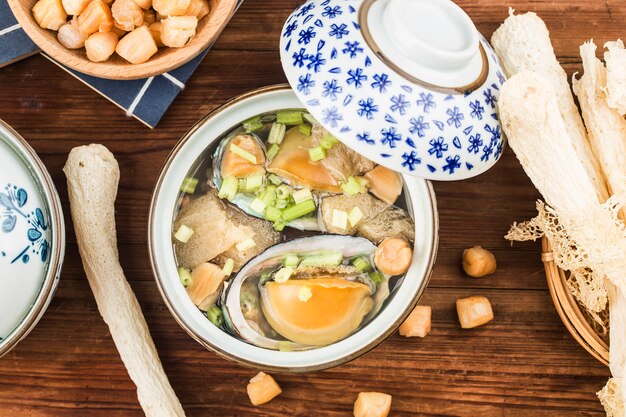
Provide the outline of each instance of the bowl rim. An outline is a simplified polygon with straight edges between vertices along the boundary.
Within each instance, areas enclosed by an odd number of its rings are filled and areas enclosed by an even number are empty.
[[[27,143],[25,139],[5,122],[0,118],[0,132],[5,131],[9,140],[9,146],[24,160],[40,191],[49,211],[52,247],[49,263],[43,283],[36,298],[33,302],[28,312],[6,338],[0,341],[0,357],[7,353],[29,334],[42,317],[55,293],[59,280],[65,252],[65,226],[60,198],[49,173],[32,147]]]
[[[352,352],[335,360],[325,360],[317,364],[301,366],[268,365],[245,359],[217,346],[196,332],[181,316],[178,311],[177,304],[169,295],[163,281],[163,277],[155,258],[158,244],[155,243],[155,224],[157,207],[162,192],[163,184],[175,158],[197,131],[214,117],[241,102],[268,93],[292,91],[291,87],[287,84],[279,84],[258,88],[240,95],[228,101],[199,119],[182,137],[173,148],[163,165],[156,183],[150,206],[148,234],[148,245],[151,264],[157,287],[165,303],[173,317],[184,330],[194,339],[209,350],[226,359],[242,365],[273,372],[284,373],[298,373],[316,371],[334,367],[358,358],[380,344],[396,331],[399,326],[408,316],[418,303],[431,278],[437,254],[439,241],[439,223],[436,198],[431,182],[402,174],[406,187],[412,182],[421,182],[429,199],[427,203],[431,208],[432,238],[428,244],[429,254],[421,283],[409,302],[400,314],[398,318],[391,323],[385,324],[385,330],[375,338],[371,340]]]
[[[216,0],[217,6],[203,19],[208,19],[203,30],[210,32],[203,42],[193,43],[182,48],[170,48],[175,50],[171,55],[153,58],[141,64],[109,65],[105,62],[91,62],[87,58],[74,55],[73,50],[66,49],[56,41],[42,35],[41,31],[50,31],[40,27],[19,0],[8,0],[9,5],[16,19],[21,27],[33,42],[48,56],[59,63],[80,73],[100,78],[115,80],[134,80],[152,77],[174,70],[194,59],[213,44],[227,25],[238,6],[238,0]]]

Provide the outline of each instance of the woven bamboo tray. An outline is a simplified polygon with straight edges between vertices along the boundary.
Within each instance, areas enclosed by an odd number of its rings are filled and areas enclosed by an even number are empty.
[[[544,264],[549,289],[556,309],[564,324],[574,339],[592,355],[601,362],[608,366],[609,360],[609,348],[607,343],[596,331],[590,323],[591,319],[585,316],[583,309],[572,294],[566,282],[567,272],[558,268],[554,261],[554,256],[548,240],[544,237],[542,240],[542,260]]]

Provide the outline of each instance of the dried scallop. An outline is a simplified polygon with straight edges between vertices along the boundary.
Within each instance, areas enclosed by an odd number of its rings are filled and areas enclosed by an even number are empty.
[[[198,19],[192,16],[171,16],[162,21],[161,35],[161,39],[164,45],[171,47],[182,47],[188,44],[191,39],[195,36]]]
[[[115,0],[111,8],[112,15],[118,28],[128,31],[132,31],[136,27],[142,25],[144,16],[144,11],[137,4],[134,0]]]
[[[139,26],[120,40],[116,47],[116,51],[121,57],[134,64],[137,64],[145,62],[153,55],[157,52],[158,48],[150,32],[146,26]]]
[[[86,53],[89,60],[93,62],[99,62],[106,61],[115,51],[118,40],[118,36],[113,32],[96,32],[89,37],[85,42]]]
[[[190,0],[154,0],[152,5],[154,9],[166,18],[169,16],[183,16],[185,13],[190,3]]]
[[[149,26],[149,30],[157,46],[157,47],[161,47],[165,46],[161,40],[161,36],[162,24],[161,22],[154,22]]]
[[[88,5],[82,14],[78,15],[78,24],[81,31],[88,35],[98,31],[105,32],[110,31],[113,26],[113,19],[110,8],[107,5],[103,0],[92,0]]]
[[[90,0],[62,0],[63,7],[68,15],[76,16],[83,12],[87,5],[89,4]]]
[[[208,14],[210,10],[209,4],[207,0],[190,0],[189,5],[185,12],[185,16],[195,16],[199,21]]]
[[[66,23],[67,15],[63,6],[61,0],[39,0],[32,9],[33,15],[39,26],[45,29],[57,30]]]
[[[69,49],[78,49],[83,47],[87,36],[80,30],[77,19],[75,18],[59,28],[57,35],[58,41],[65,47]]]

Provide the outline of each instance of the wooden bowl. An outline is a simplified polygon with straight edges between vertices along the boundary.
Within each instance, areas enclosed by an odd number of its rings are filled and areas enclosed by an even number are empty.
[[[84,48],[73,50],[67,49],[58,42],[56,31],[42,29],[35,20],[31,11],[37,0],[7,0],[18,22],[35,44],[44,52],[60,63],[79,72],[101,78],[123,80],[146,78],[152,76],[161,74],[181,66],[197,56],[214,42],[226,25],[237,4],[237,0],[209,0],[210,6],[210,13],[199,21],[196,36],[183,48],[159,48],[158,52],[146,62],[141,64],[131,64],[116,54],[112,55],[106,62],[92,62],[88,60]]]
[[[556,309],[564,324],[576,341],[594,357],[604,364],[608,366],[609,360],[609,348],[607,338],[602,336],[594,329],[593,320],[585,312],[584,308],[580,305],[572,294],[567,283],[567,272],[557,267],[554,261],[554,256],[550,244],[544,236],[542,239],[542,259],[545,269],[550,292]]]

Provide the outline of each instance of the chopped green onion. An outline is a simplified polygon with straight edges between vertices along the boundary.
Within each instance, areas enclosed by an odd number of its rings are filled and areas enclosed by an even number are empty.
[[[364,216],[362,212],[358,206],[356,206],[352,208],[348,214],[348,221],[351,226],[354,227],[362,220]]]
[[[331,149],[334,144],[339,143],[339,140],[329,133],[326,133],[320,140],[320,144],[323,148],[328,149],[326,150]]]
[[[255,198],[249,206],[251,210],[258,214],[263,214],[266,208],[266,204],[259,198]]]
[[[264,204],[266,206],[274,205],[274,204],[276,200],[276,186],[270,185],[261,193],[259,197],[260,199]]]
[[[249,133],[260,129],[263,128],[263,124],[259,115],[251,118],[244,121],[243,123],[243,127],[246,132]]]
[[[286,130],[286,126],[281,123],[273,123],[268,137],[268,143],[275,144],[279,145],[282,141],[284,137]]]
[[[279,145],[273,144],[272,145],[268,150],[267,153],[267,159],[270,163],[272,161],[279,151],[280,149]]]
[[[272,222],[275,222],[281,219],[281,210],[273,206],[269,206],[266,208],[265,215],[265,219]]]
[[[336,209],[333,209],[332,214],[332,226],[345,231],[347,229],[348,217],[347,213],[344,211]]]
[[[367,191],[363,185],[354,177],[350,176],[348,179],[348,181],[341,184],[341,189],[348,195],[353,196],[360,193],[364,193]]]
[[[289,200],[288,199],[284,199],[278,198],[275,203],[274,206],[278,209],[282,209],[286,208],[289,204]]]
[[[325,149],[321,146],[320,146],[309,149],[309,153],[310,159],[314,162],[324,159],[326,157],[326,153]]]
[[[274,276],[274,280],[279,283],[283,283],[287,281],[293,273],[294,271],[295,270],[291,267],[284,267],[280,269],[279,269]]]
[[[222,270],[225,276],[229,276],[232,274],[234,267],[234,260],[230,258],[228,258],[225,262],[223,267]]]
[[[268,180],[273,184],[279,186],[282,184],[282,180],[276,175],[275,174],[271,174],[268,176]]]
[[[302,112],[295,110],[288,110],[286,111],[278,111],[276,117],[277,117],[276,122],[281,123],[285,125],[299,125],[303,123]]]
[[[213,305],[207,312],[207,317],[211,323],[213,323],[215,326],[220,327],[224,324],[224,320],[223,315],[221,308],[216,305]]]
[[[286,267],[294,267],[298,266],[299,260],[298,256],[293,254],[287,254],[283,260],[283,265]]]
[[[236,249],[240,252],[256,247],[256,243],[253,238],[249,238],[245,240],[240,242],[235,245]]]
[[[176,232],[174,236],[177,240],[183,243],[187,243],[194,233],[193,229],[183,224],[179,228]]]
[[[363,257],[362,256],[354,259],[353,258],[352,265],[355,267],[361,272],[368,272],[371,270],[371,266],[369,262]]]
[[[293,192],[292,196],[293,198],[295,203],[298,204],[304,201],[310,200],[313,198],[311,192],[308,188],[304,188]]]
[[[187,269],[183,267],[179,267],[178,270],[179,277],[181,284],[185,287],[186,287],[190,286],[192,282],[192,278],[191,273]]]
[[[312,129],[310,125],[304,124],[300,124],[302,125],[298,125],[298,129],[302,134],[306,136],[310,136],[311,134]]]
[[[224,177],[218,194],[219,198],[225,198],[231,201],[235,198],[238,190],[239,184],[238,180],[234,177]]]
[[[303,113],[303,118],[307,121],[313,125],[315,124],[319,124],[319,123],[311,114],[307,113]]]
[[[343,260],[343,254],[340,252],[331,252],[323,254],[315,255],[311,255],[304,258],[300,263],[300,267],[309,266],[309,267],[316,266],[337,266],[341,264]]]
[[[192,194],[195,192],[196,187],[198,183],[198,178],[188,177],[184,179],[180,189],[183,193]]]
[[[377,286],[381,284],[385,278],[383,274],[377,271],[372,271],[374,272],[370,272],[369,275],[370,278]]]
[[[369,181],[365,178],[360,176],[356,176],[358,177],[355,177],[356,181],[363,187],[365,188],[369,187]]]
[[[274,230],[279,232],[283,230],[285,228],[286,224],[286,223],[283,219],[279,219],[279,220],[273,223],[273,226]]]
[[[231,143],[229,147],[230,151],[244,159],[245,159],[253,164],[257,164],[257,161],[256,156],[235,144]]]
[[[282,218],[286,223],[300,217],[304,216],[316,210],[315,202],[311,199],[310,199],[286,208],[282,213]]]
[[[240,180],[239,187],[240,192],[248,193],[252,193],[259,189],[263,184],[264,178],[264,174],[252,174]]]
[[[279,185],[276,191],[277,191],[277,198],[280,199],[287,199],[291,194],[291,188],[285,184],[281,184],[283,185]]]

